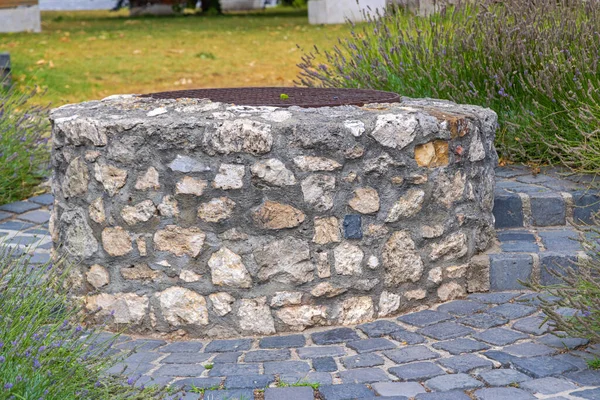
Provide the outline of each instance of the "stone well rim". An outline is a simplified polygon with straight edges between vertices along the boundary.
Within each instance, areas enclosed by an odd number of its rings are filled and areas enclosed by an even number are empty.
[[[234,87],[232,88],[207,88],[160,92],[145,94],[139,97],[158,99],[179,99],[183,98],[208,99],[214,102],[228,103],[243,106],[267,106],[285,108],[293,107],[312,108],[346,106],[363,106],[370,103],[398,103],[402,101],[399,94],[391,92],[369,89],[283,87]],[[288,98],[281,98],[285,94]]]

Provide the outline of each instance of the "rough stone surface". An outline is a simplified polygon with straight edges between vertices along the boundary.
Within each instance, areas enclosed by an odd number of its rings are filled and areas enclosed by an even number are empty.
[[[244,165],[228,164],[221,164],[219,171],[215,178],[213,182],[213,187],[220,189],[227,190],[234,189],[238,189],[242,188],[244,184],[243,180],[245,173],[245,169]]]
[[[422,208],[424,201],[425,194],[423,190],[417,189],[411,189],[396,202],[394,204],[390,210],[386,219],[386,222],[395,222],[402,218],[408,218],[417,214]]]
[[[361,266],[364,255],[363,251],[359,247],[346,242],[339,245],[334,249],[335,269],[337,274],[344,275],[360,275],[362,272],[362,266]]]
[[[95,172],[95,179],[103,185],[105,189],[109,196],[113,196],[125,185],[127,178],[128,174],[126,170],[120,169],[114,166],[110,165],[106,165],[94,164]]]
[[[308,243],[304,241],[291,237],[287,237],[281,240],[274,241],[255,251],[254,257],[259,267],[258,273],[258,277],[261,281],[272,280],[284,283],[292,283],[299,284],[308,282],[314,279],[314,265],[310,260],[310,252]]]
[[[271,201],[267,201],[254,212],[253,216],[256,222],[263,228],[277,230],[287,228],[293,228],[304,222],[305,216],[303,212],[297,209],[292,206]]]
[[[277,159],[269,159],[252,165],[251,170],[252,176],[253,176],[273,186],[288,186],[295,185],[297,182],[293,172],[286,168],[284,163]]]
[[[424,269],[423,262],[415,247],[415,244],[407,231],[398,231],[393,233],[389,240],[385,244],[382,252],[383,264],[385,271],[385,282],[386,286],[394,286],[409,281],[415,282],[420,279]]]
[[[111,256],[123,256],[128,254],[133,250],[131,238],[129,234],[126,230],[118,226],[113,228],[105,228],[102,232],[102,242],[104,250]]]
[[[313,242],[321,245],[333,242],[340,242],[341,238],[339,223],[337,218],[333,217],[316,217],[314,220],[314,231]]]
[[[90,268],[86,274],[87,281],[96,289],[98,289],[109,284],[110,278],[108,272],[104,267],[97,264],[93,264]]]
[[[171,287],[157,294],[162,314],[165,319],[170,325],[174,327],[196,325],[208,325],[208,311],[205,298],[191,290],[180,287]]]
[[[340,316],[340,323],[343,325],[352,325],[362,323],[373,319],[374,313],[374,307],[372,299],[368,296],[363,296],[359,297],[347,298],[342,304],[342,308]]]
[[[209,202],[201,204],[198,210],[198,217],[203,220],[207,222],[211,222],[215,223],[226,219],[231,217],[232,214],[236,205],[234,201],[226,197],[221,197],[217,198],[212,198]]]
[[[129,225],[134,225],[141,222],[146,222],[150,220],[156,213],[156,208],[154,204],[151,200],[146,200],[139,203],[134,206],[125,206],[122,211],[121,215],[124,221]]]
[[[176,194],[185,194],[198,196],[202,196],[208,184],[206,180],[186,176],[181,179],[176,185]]]
[[[140,175],[136,181],[135,189],[140,190],[148,190],[153,189],[155,190],[160,189],[159,174],[157,170],[153,167],[149,167],[146,172],[142,175]]]
[[[312,206],[316,210],[320,212],[327,211],[333,207],[333,201],[335,185],[335,177],[322,174],[313,174],[302,180],[301,187],[305,202]]]
[[[209,295],[209,299],[212,304],[212,308],[215,313],[220,316],[224,316],[232,311],[232,305],[235,301],[235,298],[228,293],[224,292],[214,293]]]
[[[363,214],[370,214],[374,213],[378,211],[380,206],[380,201],[379,196],[376,190],[372,188],[366,187],[368,188],[359,188],[354,191],[354,197],[350,199],[349,206],[355,210]]]
[[[266,297],[260,297],[262,298],[248,299],[241,299],[239,306],[237,316],[239,319],[240,328],[245,331],[256,334],[271,334],[276,332],[274,324],[274,321],[269,308]]]
[[[205,233],[198,228],[194,227],[188,228],[184,228],[174,225],[169,225],[165,227],[165,229],[156,231],[154,235],[154,246],[156,250],[169,252],[177,256],[188,255],[192,257],[197,257],[200,253],[206,237]]]
[[[224,247],[211,255],[208,264],[211,270],[212,281],[214,285],[221,286],[225,286],[241,288],[249,288],[252,284],[252,279],[245,266],[242,261],[241,257],[232,251],[225,247]]]

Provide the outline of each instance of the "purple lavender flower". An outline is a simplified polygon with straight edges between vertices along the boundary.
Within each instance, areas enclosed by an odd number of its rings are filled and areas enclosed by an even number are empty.
[[[4,356],[0,356],[0,363],[6,362],[4,361],[6,360]]]
[[[4,389],[8,389],[7,390],[11,389],[14,385],[11,383],[7,383],[4,385]]]

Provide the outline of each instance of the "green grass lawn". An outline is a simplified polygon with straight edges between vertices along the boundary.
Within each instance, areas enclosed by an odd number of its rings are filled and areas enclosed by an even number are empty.
[[[204,87],[256,86],[291,86],[299,70],[296,66],[302,54],[297,45],[308,50],[314,46],[331,48],[339,37],[347,34],[351,27],[344,25],[322,26],[309,26],[305,9],[291,9],[278,8],[249,14],[232,14],[221,16],[127,17],[124,12],[42,12],[43,33],[0,34],[0,51],[11,52],[15,80],[20,85],[35,83],[47,91],[35,101],[39,103],[49,103],[53,106],[99,98],[118,93],[145,93],[154,91]]]

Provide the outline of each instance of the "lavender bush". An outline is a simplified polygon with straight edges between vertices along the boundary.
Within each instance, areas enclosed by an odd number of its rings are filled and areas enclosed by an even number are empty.
[[[134,380],[107,376],[104,372],[120,360],[120,354],[112,348],[118,336],[102,334],[99,327],[95,328],[85,327],[82,323],[82,313],[67,293],[67,281],[69,270],[52,264],[40,265],[30,265],[27,256],[15,257],[6,250],[0,250],[0,399],[137,399],[141,400],[167,398],[168,391],[159,387],[139,388],[134,387]]]
[[[304,55],[299,66],[301,70],[297,84],[309,86],[372,88],[393,91],[409,97],[433,97],[490,107],[498,113],[501,126],[497,133],[497,147],[505,158],[527,162],[550,163],[560,162],[570,167],[598,173],[600,162],[600,105],[599,100],[600,2],[579,0],[481,0],[474,2],[461,3],[442,12],[426,18],[415,17],[398,8],[392,8],[379,19],[370,17],[367,24],[353,29],[350,37],[342,39],[333,50],[322,52],[316,48]]]
[[[33,105],[28,102],[36,93],[35,89],[25,92],[20,92],[14,88],[4,88],[0,81],[0,204],[21,200],[34,194],[36,187],[47,174],[50,151],[48,144],[50,134],[47,116],[47,108]]]

